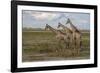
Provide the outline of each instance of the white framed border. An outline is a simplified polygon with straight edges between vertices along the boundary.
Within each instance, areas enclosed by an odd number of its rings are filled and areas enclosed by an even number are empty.
[[[17,27],[17,35],[18,33],[17,37],[18,41],[17,43],[18,49],[17,53],[18,57],[17,55],[18,68],[33,67],[39,67],[48,66],[52,66],[67,65],[76,65],[80,64],[78,65],[83,64],[93,64],[94,62],[94,10],[90,9],[83,9],[69,8],[65,8],[51,7],[36,6],[27,6],[23,5],[25,6],[21,5],[18,5],[17,10],[18,10],[17,13],[17,18],[18,24],[17,25],[18,29]],[[36,10],[43,11],[58,11],[62,12],[60,11],[65,12],[78,12],[82,13],[80,12],[85,13],[90,13],[90,49],[91,47],[90,52],[90,59],[78,60],[70,60],[56,61],[49,61],[35,62],[22,62],[22,10],[34,10],[38,11]]]

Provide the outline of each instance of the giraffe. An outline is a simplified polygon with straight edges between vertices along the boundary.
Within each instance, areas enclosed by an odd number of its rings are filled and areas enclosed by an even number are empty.
[[[46,25],[45,30],[49,29],[50,30],[56,35],[56,39],[58,40],[59,44],[60,45],[61,45],[61,41],[63,41],[64,42],[66,47],[64,48],[67,48],[68,44],[67,37],[66,39],[66,34],[62,32],[59,30],[54,29],[54,28],[47,24]]]
[[[73,32],[66,26],[65,26],[59,22],[58,24],[58,28],[61,27],[62,27],[67,35],[65,35],[69,37],[67,37],[69,42],[68,44],[68,48],[73,48],[71,47],[72,45],[72,34]]]
[[[79,54],[81,47],[81,32],[74,26],[69,18],[68,19],[66,23],[66,24],[70,23],[71,29],[72,27],[73,35],[73,47],[76,51],[77,49],[77,54]]]

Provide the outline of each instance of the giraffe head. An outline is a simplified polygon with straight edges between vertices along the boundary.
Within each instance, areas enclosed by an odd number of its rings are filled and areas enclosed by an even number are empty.
[[[68,17],[67,23],[66,21],[66,24],[70,23],[71,25],[71,21]]]
[[[46,24],[45,29],[46,30],[48,30],[49,26],[50,25]]]
[[[59,21],[57,29],[58,28],[62,27],[61,26],[61,23]]]

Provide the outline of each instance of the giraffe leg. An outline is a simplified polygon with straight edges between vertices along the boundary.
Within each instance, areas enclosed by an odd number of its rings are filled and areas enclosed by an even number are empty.
[[[63,41],[61,40],[59,40],[59,50],[60,52],[63,48],[62,49],[63,45],[62,47]]]
[[[77,44],[77,54],[79,57],[80,53],[80,39]]]

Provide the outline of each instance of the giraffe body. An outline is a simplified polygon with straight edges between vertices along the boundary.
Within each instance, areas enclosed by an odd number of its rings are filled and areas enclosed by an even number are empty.
[[[50,30],[54,33],[55,33],[56,36],[55,37],[59,43],[60,46],[62,41],[64,42],[64,45],[65,43],[67,48],[68,44],[68,41],[66,35],[66,34],[59,30],[57,30],[51,27],[50,25],[46,24],[46,25],[45,29],[49,29]]]
[[[72,42],[73,40],[73,48],[77,50],[77,53],[78,55],[81,48],[81,33],[72,23],[68,17],[68,20],[66,24],[70,23],[71,28],[72,28],[73,35],[72,38],[73,36]]]
[[[61,27],[63,28],[66,34],[67,40],[69,45],[68,48],[72,48],[72,34],[73,36],[72,32],[73,33],[69,28],[65,26],[60,23],[59,22],[58,28]]]

